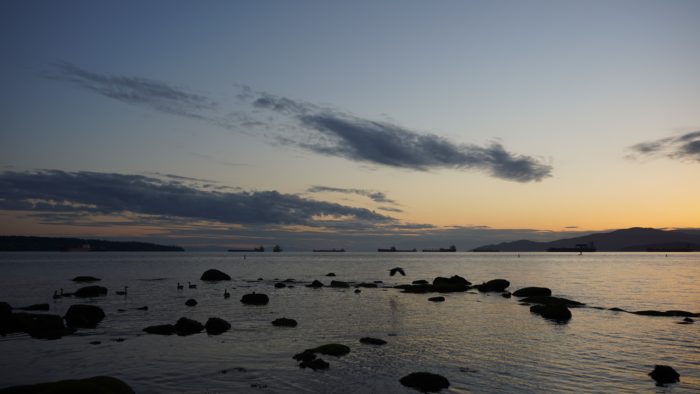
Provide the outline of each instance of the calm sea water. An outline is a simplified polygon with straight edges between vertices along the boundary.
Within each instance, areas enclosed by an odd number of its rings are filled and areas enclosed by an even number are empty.
[[[573,319],[567,324],[555,324],[530,313],[527,307],[496,295],[461,293],[446,294],[446,303],[427,302],[428,295],[400,293],[397,289],[363,289],[359,295],[351,289],[274,288],[275,279],[331,282],[325,274],[333,271],[341,281],[383,281],[388,285],[457,274],[475,283],[496,278],[509,279],[512,291],[525,286],[547,286],[557,295],[602,307],[620,307],[627,310],[678,309],[700,312],[700,254],[594,253],[584,255],[545,253],[506,254],[502,253],[335,253],[286,253],[242,254],[226,253],[0,253],[0,300],[16,306],[50,302],[52,313],[63,314],[73,303],[93,303],[103,308],[108,316],[97,328],[52,341],[34,339],[22,334],[0,337],[0,387],[105,374],[121,378],[141,393],[160,392],[359,393],[416,392],[400,385],[399,378],[415,370],[439,373],[451,381],[449,392],[700,392],[700,323],[679,325],[679,318],[649,317],[589,308],[572,309]],[[215,315],[232,323],[232,330],[219,336],[200,334],[184,337],[147,335],[141,330],[148,325],[173,323],[182,316],[203,322]],[[328,371],[301,370],[291,356],[305,349],[332,342],[349,345],[352,353],[340,358],[322,356],[332,365]],[[70,279],[78,275],[99,276],[111,294],[94,300],[51,299],[54,289],[77,290]],[[658,388],[647,375],[656,363],[672,365],[682,375],[680,383]],[[198,281],[202,272],[212,267],[232,275],[232,282],[209,284]],[[269,294],[271,301],[267,306],[245,306],[239,302],[241,295],[253,291]],[[273,327],[270,322],[279,316],[298,320],[297,328]],[[366,336],[384,338],[389,344],[379,347],[360,344],[359,338]],[[405,269],[407,277],[389,277],[388,269],[399,265]],[[126,297],[113,294],[126,285],[130,287]],[[200,303],[194,308],[183,305],[189,297]],[[198,285],[198,289],[187,289],[188,280]],[[178,281],[185,284],[185,290],[175,289]],[[233,295],[224,300],[224,287]],[[134,310],[147,304],[149,311]]]

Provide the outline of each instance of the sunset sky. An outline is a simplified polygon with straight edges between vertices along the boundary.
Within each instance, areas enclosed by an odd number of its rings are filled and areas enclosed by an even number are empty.
[[[700,219],[700,1],[603,1],[277,1],[267,2],[201,1],[2,1],[0,9],[0,235],[77,236],[144,240],[179,244],[191,249],[280,244],[288,250],[341,247],[368,251],[380,247],[435,247],[455,244],[462,250],[493,242],[521,239],[544,240],[584,232],[631,227],[698,228]]]

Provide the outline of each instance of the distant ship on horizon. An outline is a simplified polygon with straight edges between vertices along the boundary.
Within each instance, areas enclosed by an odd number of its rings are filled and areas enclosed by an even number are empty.
[[[313,249],[313,252],[327,252],[332,253],[341,252],[345,252],[345,249],[343,248],[338,249],[332,248],[334,249]]]
[[[414,248],[409,250],[400,250],[395,248],[397,247],[393,246],[390,248],[386,249],[382,248],[378,248],[377,251],[380,252],[417,252],[417,249]]]
[[[430,249],[424,249],[421,251],[426,252],[456,252],[456,246],[454,245],[452,245],[448,248]]]

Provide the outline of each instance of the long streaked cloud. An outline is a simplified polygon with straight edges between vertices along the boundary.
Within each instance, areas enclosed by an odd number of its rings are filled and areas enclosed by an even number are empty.
[[[166,179],[136,175],[92,172],[68,172],[56,170],[44,170],[31,172],[14,172],[8,171],[0,173],[0,210],[55,212],[60,213],[72,212],[98,214],[121,214],[126,212],[161,217],[176,217],[194,220],[206,220],[234,224],[323,226],[325,222],[335,220],[339,221],[384,224],[394,222],[393,218],[365,209],[309,199],[300,196],[272,191],[231,191],[207,190],[191,186],[188,180],[177,179],[171,176]]]
[[[393,205],[398,204],[393,200],[388,198],[385,193],[381,192],[363,189],[351,188],[342,188],[325,186],[321,186],[315,185],[307,189],[307,192],[312,193],[332,192],[334,193],[353,194],[363,196],[368,198],[375,202],[389,204]]]
[[[647,156],[651,157],[656,156],[669,157],[667,158],[700,162],[700,131],[694,131],[681,135],[672,137],[662,138],[657,140],[639,143],[630,147],[632,153],[629,157],[633,158],[639,156]]]

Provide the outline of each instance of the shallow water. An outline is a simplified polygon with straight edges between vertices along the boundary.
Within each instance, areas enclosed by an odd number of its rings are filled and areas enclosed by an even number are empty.
[[[496,294],[450,293],[443,304],[428,302],[425,294],[404,294],[395,289],[345,289],[273,288],[274,279],[362,281],[382,280],[388,285],[457,274],[475,283],[496,278],[509,279],[513,290],[527,286],[549,286],[556,295],[607,308],[700,311],[700,254],[592,253],[584,255],[549,253],[466,253],[285,253],[242,254],[226,253],[0,253],[0,299],[14,306],[51,302],[51,313],[63,314],[73,303],[93,303],[103,308],[108,317],[96,328],[54,341],[33,339],[23,334],[0,336],[0,386],[100,375],[112,375],[128,382],[137,392],[301,392],[356,393],[415,392],[400,385],[397,379],[413,371],[437,372],[451,380],[450,392],[700,392],[700,324],[678,325],[679,318],[641,316],[590,308],[576,308],[569,324],[555,324],[530,313],[528,308]],[[203,322],[215,315],[232,323],[232,330],[217,337],[205,333],[184,337],[148,335],[141,330],[148,325],[171,323],[184,316]],[[351,353],[341,358],[322,356],[332,366],[326,371],[301,370],[291,357],[296,353],[331,341],[351,346]],[[72,291],[80,287],[69,280],[78,275],[93,275],[104,279],[98,284],[110,288],[109,296],[91,300],[61,299],[54,302],[50,299],[55,288]],[[655,364],[671,364],[681,375],[681,383],[658,388],[647,375]],[[197,280],[207,268],[218,268],[233,276],[232,282],[204,283]],[[268,293],[271,300],[267,306],[244,306],[239,297],[252,291]],[[295,318],[300,324],[295,328],[273,327],[269,322],[279,317]],[[389,344],[379,347],[358,343],[362,336],[384,338]],[[403,266],[407,277],[389,277],[388,268]],[[200,303],[194,308],[183,305],[189,297]],[[128,297],[113,294],[128,284]],[[187,280],[197,284],[197,289],[187,289]],[[231,293],[231,299],[223,299],[224,287]],[[175,289],[178,281],[186,285],[184,291]],[[323,276],[329,271],[338,274],[334,279]],[[134,310],[147,304],[149,311]]]

